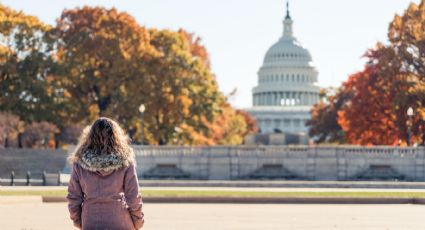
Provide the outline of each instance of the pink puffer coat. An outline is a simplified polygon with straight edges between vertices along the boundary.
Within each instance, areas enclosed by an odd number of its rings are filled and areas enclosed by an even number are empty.
[[[144,214],[142,211],[142,200],[139,191],[137,173],[133,162],[129,163],[113,154],[97,155],[89,152],[84,154],[82,158],[76,160],[73,164],[70,182],[69,182],[67,199],[70,216],[73,221],[75,226],[84,230],[101,229],[120,230],[141,229],[144,223]]]

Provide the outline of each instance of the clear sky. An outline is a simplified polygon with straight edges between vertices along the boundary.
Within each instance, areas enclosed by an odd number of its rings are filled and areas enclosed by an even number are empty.
[[[54,24],[55,20],[64,8],[72,8],[84,5],[114,7],[121,11],[125,11],[134,16],[139,23],[148,27],[166,28],[175,30],[182,28],[201,37],[210,54],[213,71],[216,75],[221,90],[227,94],[237,87],[237,94],[230,99],[232,104],[237,107],[242,108],[251,106],[251,89],[257,84],[257,72],[262,63],[265,52],[280,36],[282,32],[282,22],[285,12],[285,0],[279,0],[108,0],[4,0],[0,0],[3,4],[36,16],[46,23]],[[361,70],[365,60],[360,58],[368,48],[373,48],[377,41],[386,42],[387,27],[396,13],[401,14],[408,6],[411,1],[419,3],[419,0],[290,0],[290,7],[291,15],[294,21],[294,34],[303,45],[310,50],[315,65],[319,72],[319,87],[339,86],[347,77],[351,73]]]

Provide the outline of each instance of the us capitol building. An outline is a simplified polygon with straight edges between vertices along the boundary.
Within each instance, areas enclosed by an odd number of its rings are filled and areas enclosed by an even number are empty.
[[[318,102],[320,89],[316,84],[318,80],[318,72],[312,64],[312,58],[308,50],[300,44],[293,34],[293,21],[290,15],[287,3],[287,9],[286,16],[283,21],[283,33],[279,40],[269,48],[265,55],[263,63],[258,72],[258,86],[254,87],[252,91],[253,97],[253,107],[244,110],[250,113],[256,119],[260,134],[251,136],[249,142],[257,142],[258,136],[276,133],[286,136],[298,136],[298,143],[305,143],[308,138],[308,128],[305,124],[310,118],[310,112],[312,105]],[[287,140],[280,144],[288,144]]]

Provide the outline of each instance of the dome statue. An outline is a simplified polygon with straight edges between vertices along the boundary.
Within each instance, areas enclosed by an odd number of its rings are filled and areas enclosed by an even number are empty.
[[[253,107],[245,110],[256,118],[260,133],[278,133],[302,135],[307,135],[308,129],[305,124],[310,118],[310,112],[312,105],[318,102],[320,89],[317,85],[318,72],[312,64],[312,58],[310,52],[298,42],[293,33],[293,21],[290,15],[288,4],[287,7],[286,15],[283,21],[283,31],[282,35],[277,42],[270,47],[265,54],[263,63],[258,72],[258,85],[252,89],[253,99]]]

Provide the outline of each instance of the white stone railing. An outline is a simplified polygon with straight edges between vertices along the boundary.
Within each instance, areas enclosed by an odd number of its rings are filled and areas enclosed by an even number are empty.
[[[425,181],[425,149],[421,147],[411,148],[380,146],[376,147],[334,146],[313,147],[307,146],[229,146],[207,147],[159,146],[133,146],[137,158],[139,175],[148,175],[150,171],[162,165],[172,165],[198,179],[239,179],[251,176],[266,166],[280,166],[300,179],[317,180],[350,180],[358,178],[395,179],[400,179],[420,181]]]

